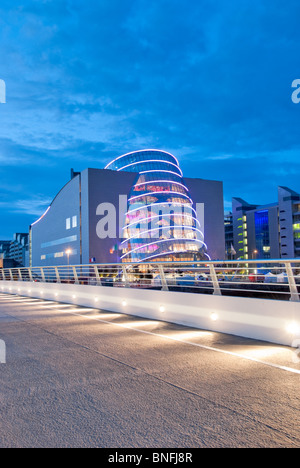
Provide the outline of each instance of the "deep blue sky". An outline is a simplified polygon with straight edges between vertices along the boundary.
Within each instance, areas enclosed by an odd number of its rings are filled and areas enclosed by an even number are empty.
[[[229,207],[231,196],[238,196],[256,204],[277,201],[277,185],[285,185],[300,192],[300,105],[291,103],[292,81],[300,77],[300,0],[188,0],[0,0],[0,78],[7,82],[7,103],[0,106],[0,239],[10,238],[15,231],[27,231],[28,227],[44,210],[69,177],[70,167],[80,171],[87,167],[101,168],[114,157],[136,149],[159,148],[172,152],[179,160],[185,176],[224,180],[225,207]]]

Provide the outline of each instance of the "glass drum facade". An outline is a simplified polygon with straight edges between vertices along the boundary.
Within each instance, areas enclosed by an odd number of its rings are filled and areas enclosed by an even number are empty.
[[[144,150],[126,154],[117,158],[104,168],[119,171],[138,172],[137,177],[129,195],[126,215],[123,230],[123,240],[120,247],[121,251],[121,261],[126,262],[163,261],[185,261],[208,260],[207,250],[199,222],[188,189],[185,185],[182,172],[177,159],[172,154],[158,150]]]

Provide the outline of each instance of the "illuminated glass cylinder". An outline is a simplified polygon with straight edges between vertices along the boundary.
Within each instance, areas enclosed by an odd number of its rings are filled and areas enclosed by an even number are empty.
[[[184,182],[183,175],[176,157],[169,153],[159,150],[143,150],[126,154],[117,158],[107,165],[106,169],[121,171],[136,172],[138,175],[129,195],[126,217],[123,229],[123,241],[120,246],[121,252],[121,258],[123,262],[166,261],[185,261],[208,260],[207,249],[201,227],[188,190]]]

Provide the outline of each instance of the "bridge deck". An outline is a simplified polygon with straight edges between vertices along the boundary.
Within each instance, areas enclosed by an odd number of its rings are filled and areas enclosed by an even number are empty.
[[[161,447],[165,448],[222,447],[300,447],[300,406],[299,390],[300,374],[300,363],[295,349],[212,332],[192,329],[166,323],[54,302],[0,294],[0,338],[6,342],[6,364],[0,364],[1,410],[0,447]]]

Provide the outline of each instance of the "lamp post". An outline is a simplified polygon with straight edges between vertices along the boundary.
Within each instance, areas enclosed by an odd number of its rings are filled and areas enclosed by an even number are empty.
[[[256,259],[257,253],[258,255],[258,250],[255,249],[253,252],[253,256],[252,254],[253,259]],[[257,273],[257,264],[255,264],[255,268],[254,272],[256,276]]]

